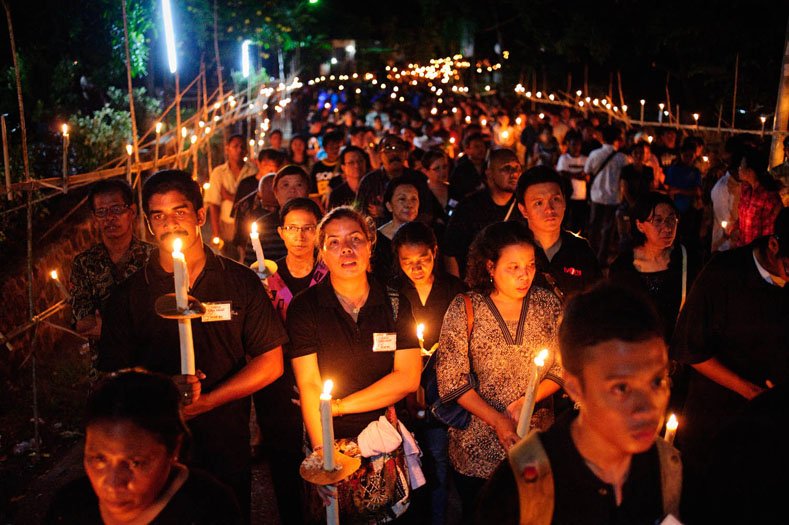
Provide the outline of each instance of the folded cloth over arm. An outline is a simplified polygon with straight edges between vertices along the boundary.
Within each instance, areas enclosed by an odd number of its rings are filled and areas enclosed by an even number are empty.
[[[421,451],[411,433],[402,423],[398,421],[399,431],[387,420],[385,416],[381,416],[378,420],[370,423],[358,436],[357,443],[363,457],[372,457],[382,454],[394,452],[402,443],[406,457],[406,461],[411,487],[415,489],[425,484],[425,478],[421,468]]]

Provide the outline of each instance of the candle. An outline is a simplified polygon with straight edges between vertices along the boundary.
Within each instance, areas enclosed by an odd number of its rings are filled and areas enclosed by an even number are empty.
[[[425,351],[424,344],[424,333],[425,327],[424,323],[419,323],[416,328],[416,332],[420,347],[423,353]]]
[[[265,261],[263,249],[261,244],[259,238],[258,228],[256,222],[253,222],[251,226],[250,238],[253,248],[255,252],[258,265],[257,273],[264,273],[266,268],[265,265]]]
[[[761,127],[761,137],[763,137],[764,136],[766,120],[766,117],[762,115],[761,117],[760,115]]]
[[[693,113],[692,115],[694,119],[696,129],[698,129],[698,122],[700,115],[699,113]]]
[[[640,112],[640,120],[643,125],[644,120],[644,116],[645,100],[641,98],[640,103],[641,107]]]
[[[664,103],[659,103],[659,109],[658,118],[658,122],[661,123],[663,122],[663,113],[665,105]]]
[[[324,389],[320,396],[320,413],[322,432],[323,454],[323,464],[324,470],[329,471],[335,470],[335,459],[333,454],[334,446],[334,436],[332,412],[332,400],[331,391],[333,387],[333,380],[327,380],[324,384]]]
[[[126,166],[126,178],[128,183],[131,184],[132,180],[131,179],[131,158],[133,151],[132,145],[127,143],[126,146],[127,159]]]
[[[69,138],[69,129],[68,125],[64,123],[62,126],[62,135],[63,139],[62,152],[62,175],[65,182],[68,174],[68,151],[70,139]]]
[[[678,421],[676,415],[672,413],[669,418],[666,424],[666,428],[664,436],[664,440],[668,443],[672,445],[674,440],[678,426]]]
[[[188,269],[184,255],[181,251],[182,245],[182,239],[176,238],[173,242],[173,250],[172,254],[173,260],[176,302],[177,308],[180,312],[187,310],[188,306],[188,288],[189,282]],[[193,341],[191,326],[191,319],[178,319],[180,353],[181,369],[181,373],[185,375],[195,375],[195,361]]]
[[[69,299],[69,294],[63,284],[59,279],[57,270],[53,270],[50,272],[50,276],[53,280],[64,299]]]
[[[178,310],[183,311],[188,308],[188,290],[189,280],[188,269],[184,255],[181,250],[182,246],[182,239],[176,238],[173,242],[173,249],[172,253],[174,272],[175,289],[176,301]]]
[[[531,387],[526,393],[524,397],[524,401],[518,421],[517,431],[518,437],[524,437],[527,433],[529,429],[531,417],[534,409],[536,395],[539,385],[541,371],[550,352],[546,349],[542,349],[534,359],[535,366],[533,371]]]
[[[725,231],[728,225],[728,221],[724,220],[720,223],[721,228]]]

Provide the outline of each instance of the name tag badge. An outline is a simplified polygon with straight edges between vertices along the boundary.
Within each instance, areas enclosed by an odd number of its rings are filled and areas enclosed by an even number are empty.
[[[396,333],[374,333],[373,352],[386,352],[395,351],[397,348]]]
[[[206,313],[202,317],[202,322],[209,322],[228,321],[232,320],[231,301],[224,301],[222,302],[206,302],[202,303],[206,309]]]

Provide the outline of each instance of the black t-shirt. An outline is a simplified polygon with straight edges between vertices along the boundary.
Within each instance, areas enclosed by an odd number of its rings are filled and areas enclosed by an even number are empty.
[[[239,524],[244,523],[238,504],[231,491],[208,474],[196,469],[190,469],[188,478],[165,507],[150,523],[154,525],[182,524],[209,525]],[[68,483],[59,490],[51,503],[44,523],[48,524],[91,525],[99,525],[103,524],[99,508],[99,501],[87,477],[82,477]]]
[[[466,261],[469,249],[476,235],[487,225],[503,221],[512,205],[510,220],[524,220],[518,208],[514,205],[514,196],[503,206],[497,205],[492,199],[487,189],[483,189],[473,194],[466,199],[460,202],[451,217],[447,226],[442,245],[442,251],[444,255],[457,258],[461,277],[465,275]]]
[[[623,167],[621,171],[621,178],[626,184],[628,193],[635,203],[642,197],[646,195],[651,189],[654,177],[654,173],[651,167],[647,166],[642,166],[641,171],[637,170],[632,163]]]
[[[561,233],[561,246],[551,260],[549,261],[543,249],[537,246],[535,250],[535,256],[538,273],[534,283],[549,290],[554,290],[541,273],[546,272],[552,276],[559,288],[566,298],[575,293],[588,288],[602,278],[602,273],[598,261],[587,240],[564,229]]]
[[[340,176],[338,171],[339,165],[339,161],[335,161],[334,163],[329,163],[324,159],[314,164],[310,173],[310,193],[324,193],[329,191],[329,183],[334,179]]]
[[[661,521],[664,516],[662,501],[661,474],[657,449],[655,445],[645,452],[632,456],[629,475],[622,488],[622,503],[618,507],[613,486],[601,480],[591,471],[573,443],[570,433],[570,426],[576,414],[570,413],[558,419],[551,428],[539,436],[549,460],[553,477],[554,497],[553,525],[652,525]],[[519,524],[520,505],[517,486],[509,461],[505,459],[494,473],[483,489],[478,504],[476,523]]]
[[[367,387],[393,371],[394,352],[373,352],[374,333],[396,333],[396,348],[401,349],[413,349],[419,347],[410,303],[403,297],[399,297],[397,318],[395,322],[391,302],[384,287],[370,277],[370,290],[367,301],[359,313],[357,322],[343,309],[333,290],[330,278],[326,278],[321,283],[306,290],[294,298],[288,310],[287,325],[291,340],[287,348],[287,357],[291,359],[316,353],[322,378],[334,380],[333,397],[341,398]],[[356,414],[350,414],[334,419],[335,437],[356,439],[359,433],[372,421],[383,415],[386,409],[382,409]]]
[[[204,247],[206,254],[205,268],[188,292],[202,302],[230,302],[232,314],[230,321],[203,322],[198,318],[191,321],[196,365],[207,377],[201,381],[203,391],[209,392],[244,368],[248,358],[255,358],[287,342],[287,335],[260,281],[254,272],[229,259],[214,254],[208,247]],[[128,279],[111,296],[103,319],[97,368],[107,372],[137,366],[168,375],[180,374],[180,352],[178,324],[175,320],[165,319],[156,314],[154,304],[158,298],[174,290],[173,274],[164,271],[159,262],[159,251],[155,250],[146,266]],[[195,459],[208,470],[223,478],[214,467],[230,470],[247,468],[249,453],[249,417],[250,403],[248,397],[223,405],[190,420],[188,424],[193,434]]]
[[[329,203],[328,208],[331,209],[343,205],[354,205],[356,201],[357,197],[356,193],[351,189],[347,182],[343,182],[341,184],[331,190],[329,197]]]
[[[450,196],[459,201],[484,188],[484,180],[483,175],[486,167],[483,165],[481,174],[467,156],[463,156],[458,161],[449,178]]]
[[[278,268],[278,272],[294,297],[300,292],[308,288],[313,277],[315,267],[313,265],[313,270],[304,277],[294,277],[289,270],[286,263],[286,257],[283,257],[276,261]]]
[[[249,231],[249,221],[266,212],[256,195],[259,184],[259,179],[255,176],[246,177],[240,181],[236,192],[231,216],[235,218],[235,225],[233,241],[236,245],[243,246],[248,239]]]

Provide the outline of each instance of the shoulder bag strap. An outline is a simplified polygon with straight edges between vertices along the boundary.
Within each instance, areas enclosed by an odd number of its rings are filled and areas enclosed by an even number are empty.
[[[595,172],[591,175],[590,180],[591,181],[595,179],[598,174],[602,171],[613,157],[618,153],[619,153],[616,149],[609,154],[609,155]]]

